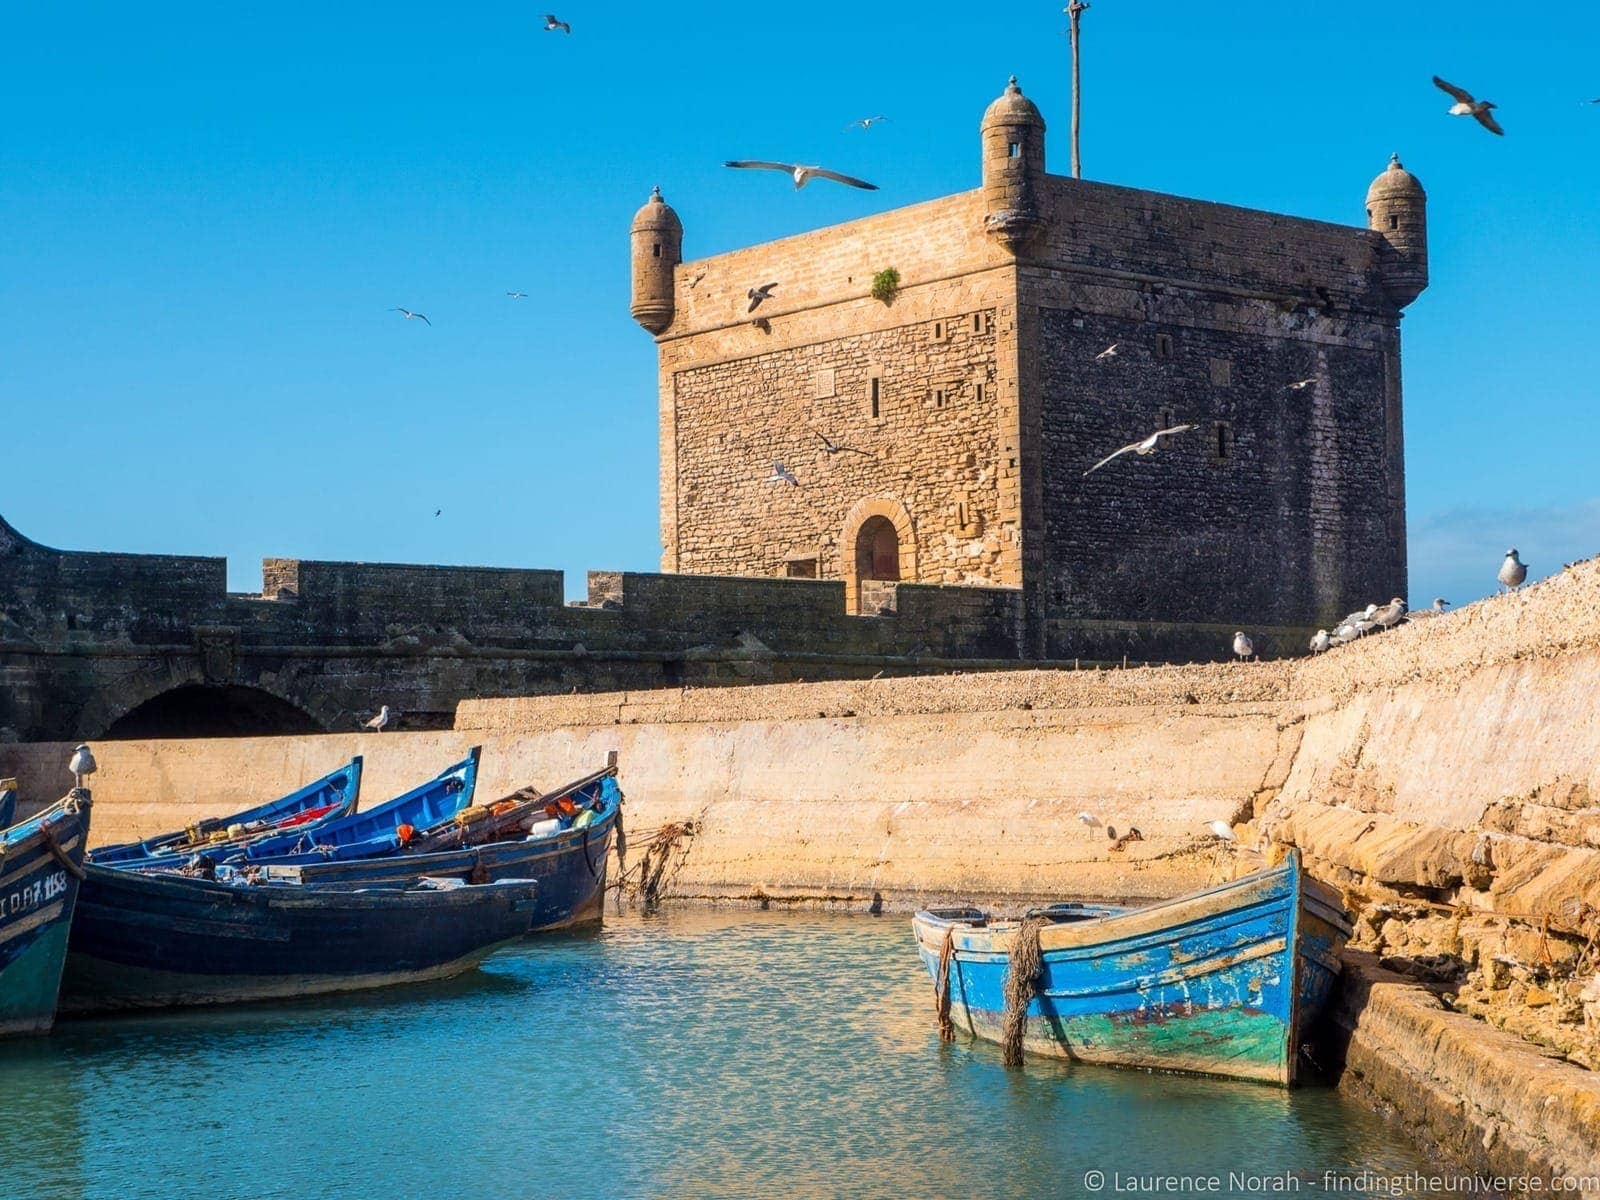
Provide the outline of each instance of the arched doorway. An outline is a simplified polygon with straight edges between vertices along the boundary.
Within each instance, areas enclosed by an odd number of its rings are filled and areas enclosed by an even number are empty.
[[[266,691],[250,687],[188,684],[165,691],[137,706],[112,723],[103,736],[106,740],[202,737],[257,736],[323,732],[316,721],[296,706]]]
[[[894,524],[886,516],[876,515],[867,519],[861,526],[857,534],[855,552],[857,578],[862,581],[900,581],[899,540]]]
[[[845,579],[847,612],[873,616],[886,609],[893,611],[895,599],[894,583],[916,581],[918,577],[915,532],[910,515],[900,502],[890,497],[872,497],[857,503],[847,515],[840,542],[842,573]]]

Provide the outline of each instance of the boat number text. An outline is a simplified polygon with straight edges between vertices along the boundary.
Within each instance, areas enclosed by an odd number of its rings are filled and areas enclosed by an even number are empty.
[[[59,897],[67,890],[68,878],[65,871],[58,871],[14,890],[8,895],[0,895],[0,916],[15,916],[34,909]]]

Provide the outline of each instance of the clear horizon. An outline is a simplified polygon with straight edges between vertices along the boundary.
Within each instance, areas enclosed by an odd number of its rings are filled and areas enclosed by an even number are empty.
[[[983,15],[942,2],[854,10],[846,24],[799,13],[703,4],[557,8],[573,35],[543,33],[538,14],[503,3],[455,17],[409,2],[366,13],[291,5],[261,17],[178,3],[154,15],[103,4],[6,14],[0,93],[10,120],[0,143],[0,514],[26,536],[61,548],[226,555],[233,589],[257,591],[262,556],[563,568],[575,596],[587,569],[659,570],[655,347],[628,315],[628,220],[656,183],[685,220],[685,257],[696,258],[976,187],[979,116],[1013,73],[1047,117],[1049,169],[1068,172],[1067,58],[1060,3],[1017,4]],[[1592,213],[1600,174],[1600,11],[1571,3],[1544,5],[1537,20],[1462,22],[1460,6],[1426,2],[1364,22],[1252,0],[1225,10],[1101,0],[1084,16],[1085,178],[1359,226],[1366,187],[1396,150],[1429,190],[1431,285],[1403,322],[1412,604],[1488,595],[1505,548],[1518,546],[1535,580],[1600,550],[1600,488],[1594,481],[1600,348],[1589,318],[1600,238]],[[815,161],[881,183],[874,194],[723,169],[725,157]],[[1434,73],[1497,102],[1504,139],[1448,115]],[[847,122],[881,112],[890,122],[846,133]],[[396,305],[428,314],[432,326],[400,318]]]

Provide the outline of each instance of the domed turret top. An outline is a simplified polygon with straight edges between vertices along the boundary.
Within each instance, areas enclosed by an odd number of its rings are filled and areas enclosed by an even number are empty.
[[[653,188],[650,197],[635,215],[632,225],[632,231],[673,229],[682,232],[682,223],[674,209],[663,200],[659,186]]]
[[[1369,204],[1373,201],[1404,198],[1426,200],[1424,189],[1417,178],[1404,168],[1397,154],[1393,154],[1387,167],[1371,184],[1367,196]]]
[[[1011,76],[1006,90],[989,106],[984,115],[982,125],[987,127],[993,124],[1033,124],[1042,129],[1045,123],[1037,106],[1022,93],[1015,76]]]

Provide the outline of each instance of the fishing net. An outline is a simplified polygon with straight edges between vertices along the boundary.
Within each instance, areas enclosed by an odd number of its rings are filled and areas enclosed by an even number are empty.
[[[1046,923],[1041,917],[1023,917],[1013,934],[1009,954],[1009,967],[1004,986],[1004,1004],[1001,1041],[1004,1063],[1008,1066],[1021,1066],[1028,1007],[1036,993],[1038,980],[1043,967],[1038,933]]]
[[[942,1042],[954,1042],[955,1031],[951,1015],[951,989],[950,972],[954,954],[953,939],[953,927],[947,927],[941,945],[935,977],[936,1009],[939,1037]]]

